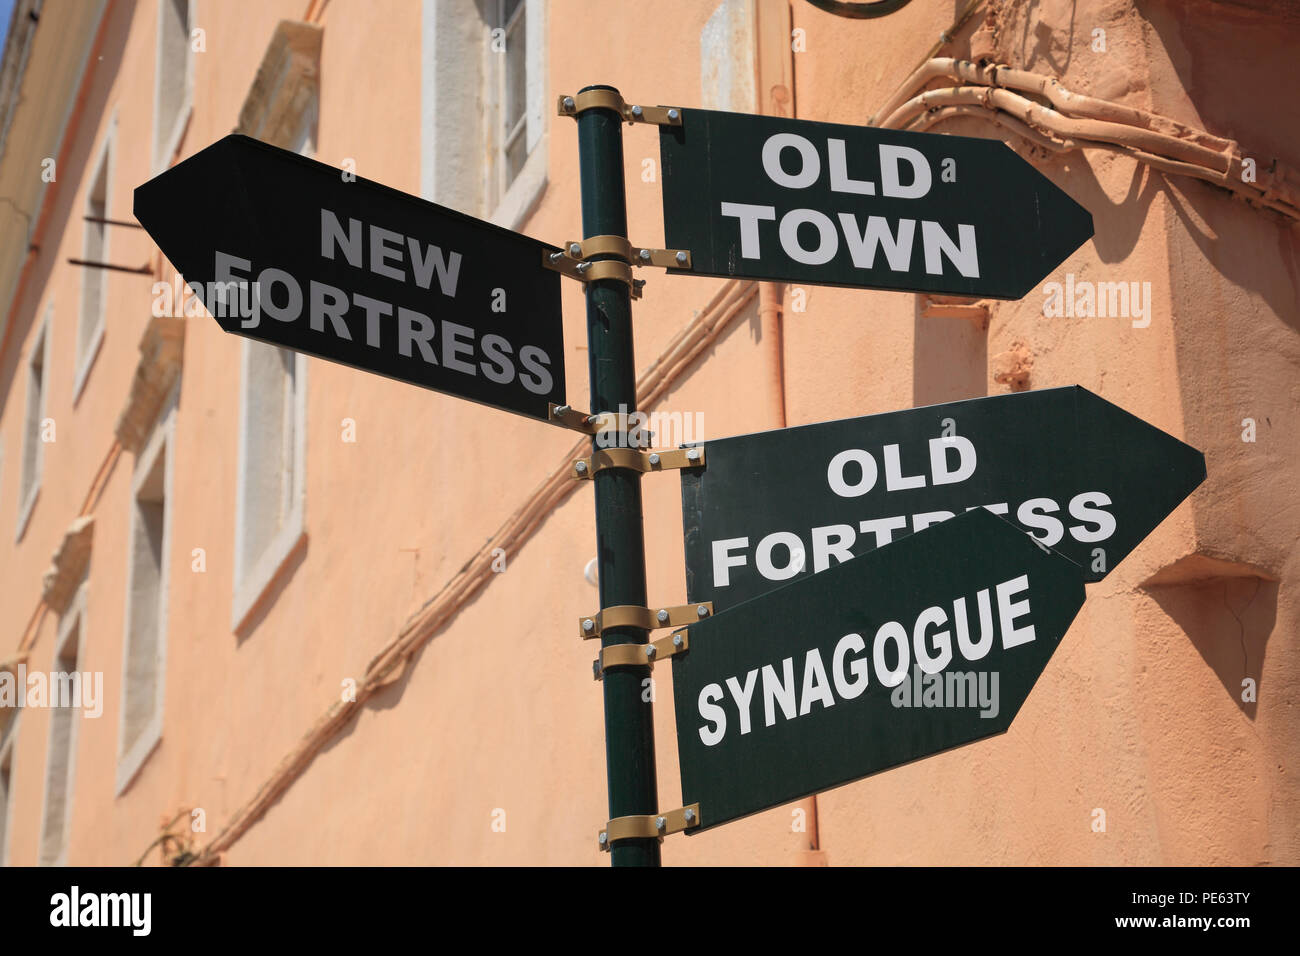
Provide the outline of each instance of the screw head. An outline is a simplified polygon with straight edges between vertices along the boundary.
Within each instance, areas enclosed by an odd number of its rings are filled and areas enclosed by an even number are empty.
[[[581,255],[581,245],[575,242],[570,244],[569,248],[570,256],[577,257]]]
[[[687,253],[684,251],[678,251],[675,256],[676,262],[684,265],[687,261]]]
[[[669,109],[667,113],[668,119],[676,121],[679,117],[679,111],[676,109]]]
[[[695,813],[693,809],[687,808],[684,813],[684,818],[689,825],[695,821]]]
[[[678,634],[674,635],[672,643],[673,643],[674,647],[679,648],[682,646],[683,642],[682,636],[679,632]]]
[[[587,470],[587,465],[585,461],[578,461],[575,466],[575,470],[580,474],[584,474]]]
[[[661,816],[657,816],[655,820],[656,829],[661,830],[665,830],[667,821],[665,817]]]
[[[687,451],[687,459],[693,461],[699,460],[700,452],[698,448],[692,448]]]
[[[578,263],[576,267],[576,271],[580,273],[585,273],[591,266],[593,264],[587,261],[583,261]]]
[[[608,843],[608,834],[604,831],[600,831],[598,838],[599,843],[603,846]]]
[[[698,605],[697,608],[697,615],[701,618],[707,617],[709,613],[709,609],[704,605]]]
[[[638,117],[642,117],[643,113],[642,107],[638,105],[634,105],[631,109],[632,115]]]
[[[563,107],[567,110],[572,110],[575,106],[575,102],[573,97],[567,96],[563,100]]]
[[[651,453],[649,457],[649,463],[652,465],[658,465],[660,462],[660,457],[658,453]]]
[[[652,258],[650,250],[646,249],[642,249],[639,253],[639,258],[643,261],[648,261]]]
[[[653,644],[647,644],[645,647],[645,656],[650,659],[652,659],[656,656],[657,650]]]
[[[669,615],[666,609],[659,609],[656,615],[657,620],[661,623],[667,622]]]
[[[584,631],[589,633],[594,630],[594,620],[590,619],[584,619],[582,623],[582,628]]]
[[[556,252],[549,255],[550,262],[558,262],[565,255],[561,252]]]

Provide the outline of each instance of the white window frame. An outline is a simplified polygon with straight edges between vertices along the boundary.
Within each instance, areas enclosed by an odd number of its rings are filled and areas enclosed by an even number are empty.
[[[168,167],[177,149],[192,114],[195,58],[191,46],[191,37],[195,21],[195,0],[187,0],[187,18],[191,32],[186,38],[186,63],[183,96],[171,130],[160,129],[160,116],[162,92],[165,79],[162,74],[165,6],[173,0],[158,0],[156,20],[156,37],[153,124],[153,137],[152,141],[154,174],[160,173]]]
[[[251,424],[252,420],[251,361],[254,349],[278,348],[272,345],[244,339],[241,355],[239,442],[234,561],[234,588],[231,617],[231,631],[239,632],[252,612],[261,602],[304,537],[305,520],[307,397],[307,356],[284,348],[279,351],[293,362],[293,393],[282,400],[285,419],[282,435],[291,437],[291,443],[282,449],[282,461],[292,456],[292,480],[287,487],[281,483],[281,526],[258,557],[246,566],[245,543],[250,517],[248,513]],[[319,107],[314,97],[301,112],[298,134],[288,148],[310,158],[315,155]]]
[[[44,446],[41,436],[42,424],[46,417],[50,384],[52,351],[51,344],[54,303],[52,299],[47,305],[33,348],[26,361],[27,371],[28,393],[24,410],[22,457],[20,461],[18,516],[16,524],[15,542],[21,541],[24,535],[39,495],[42,481]],[[38,349],[42,352],[42,381],[35,411],[36,428],[29,431],[29,424],[33,411],[30,406],[33,397],[31,393],[32,359]],[[29,485],[24,486],[28,442],[34,443],[34,458]]]
[[[58,855],[52,860],[45,860],[45,836],[49,812],[50,786],[53,767],[55,739],[51,731],[47,745],[46,779],[38,841],[38,861],[40,865],[65,866],[72,821],[72,798],[74,790],[78,735],[80,720],[79,703],[72,705],[67,744],[63,816]],[[77,655],[73,667],[76,673],[82,673],[86,642],[85,621],[87,583],[83,580],[76,595],[60,618],[51,673],[60,672],[60,659],[73,630],[77,630],[78,640]],[[52,721],[55,701],[51,697],[50,706]]]
[[[505,138],[501,128],[505,97],[505,69],[506,55],[492,52],[490,40],[492,30],[499,25],[503,0],[485,0],[491,15],[485,29],[489,40],[485,45],[487,60],[484,73],[487,106],[483,133],[492,161],[487,167],[484,194],[493,208],[489,220],[506,228],[517,230],[532,213],[540,201],[548,183],[549,137],[549,116],[546,107],[548,6],[546,0],[523,0],[515,16],[525,16],[525,70],[527,75],[524,129],[527,157],[519,173],[503,192],[500,185],[505,173]]]
[[[281,490],[287,498],[282,525],[259,556],[246,566],[244,556],[249,504],[250,433],[252,416],[250,357],[254,348],[277,348],[270,345],[244,339],[241,362],[239,445],[234,558],[234,593],[232,607],[231,630],[240,631],[247,618],[276,580],[291,554],[296,550],[305,533],[305,495],[307,400],[307,356],[291,351],[294,364],[293,393],[283,404],[286,415],[293,415],[292,443],[284,452],[293,456],[292,482]]]
[[[165,702],[169,594],[175,450],[176,410],[180,384],[178,380],[148,441],[137,457],[131,484],[130,501],[131,516],[127,536],[127,588],[124,614],[121,695],[118,726],[118,751],[115,796],[119,796],[126,791],[161,740]],[[128,680],[132,635],[132,597],[134,593],[135,561],[134,550],[139,520],[137,501],[140,490],[157,463],[160,454],[164,456],[164,504],[157,618],[154,712],[145,728],[129,749],[124,749],[128,708],[127,699],[131,689]]]
[[[106,323],[109,270],[84,265],[81,269],[81,278],[74,364],[74,380],[72,402],[75,408],[103,342]],[[83,202],[84,215],[91,215],[91,203],[95,183],[102,168],[105,179],[105,197],[103,218],[112,218],[112,199],[116,157],[117,114],[115,110],[90,169],[89,187]],[[100,281],[99,314],[94,325],[83,342],[83,325],[87,299],[87,288],[91,281]],[[104,233],[98,261],[109,262],[111,229],[107,224],[98,224]],[[83,219],[83,260],[90,261],[90,223]]]
[[[8,866],[8,854],[13,815],[13,797],[16,738],[22,710],[16,708],[8,723],[0,734],[0,767],[8,759],[10,766],[10,784],[4,807],[0,807],[0,812],[3,816],[0,828],[0,867]]]

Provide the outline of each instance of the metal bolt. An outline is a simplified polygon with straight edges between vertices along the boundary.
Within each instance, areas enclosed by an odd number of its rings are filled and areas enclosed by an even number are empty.
[[[665,609],[660,609],[657,613],[656,617],[659,622],[663,623],[667,622],[669,618],[669,612]]]
[[[652,465],[658,465],[660,462],[660,457],[658,453],[651,453],[649,457],[649,463]]]
[[[692,824],[695,820],[695,813],[693,809],[687,808],[684,813],[684,818],[687,824]]]
[[[593,619],[585,619],[582,623],[582,627],[585,632],[589,633],[593,631],[595,626]]]
[[[699,459],[700,455],[700,452],[698,448],[692,448],[687,451],[687,459],[691,461],[695,461]]]
[[[584,261],[577,264],[576,269],[577,273],[584,273],[591,267],[592,263]]]
[[[683,265],[686,264],[688,257],[685,251],[678,251],[675,256],[676,262]]]
[[[578,474],[585,474],[587,470],[587,465],[585,461],[578,461],[575,466],[575,470],[576,470]]]
[[[697,608],[697,615],[701,618],[707,617],[709,613],[708,608],[704,605],[699,605]]]
[[[648,659],[652,659],[656,656],[657,650],[653,644],[647,644],[645,647],[645,654]]]
[[[650,261],[652,257],[650,250],[646,249],[642,249],[639,253],[639,258],[643,261]]]
[[[680,115],[678,109],[669,109],[667,113],[668,118],[674,121],[678,119]]]
[[[557,252],[549,255],[549,260],[552,262],[556,262],[564,257],[564,252]]]
[[[574,243],[570,244],[569,249],[570,255],[576,258],[580,256],[582,251],[580,243]]]
[[[575,106],[575,102],[572,97],[566,96],[563,100],[563,106],[565,110],[573,110]]]
[[[667,822],[664,816],[658,816],[655,820],[655,826],[657,830],[662,830],[666,829],[666,824]]]
[[[603,831],[599,833],[598,840],[601,846],[605,846],[608,842],[608,837],[607,832]]]
[[[680,633],[673,635],[673,645],[677,648],[681,648],[683,643],[682,635]]]
[[[594,660],[592,665],[593,669],[593,679],[601,680],[602,674],[602,669],[600,665],[600,660]]]
[[[638,105],[634,105],[631,109],[632,115],[639,118],[643,115],[642,107]]]

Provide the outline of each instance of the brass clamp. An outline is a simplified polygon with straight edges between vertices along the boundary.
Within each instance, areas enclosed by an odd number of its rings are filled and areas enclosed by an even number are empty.
[[[649,447],[652,440],[652,433],[629,420],[640,413],[625,413],[603,412],[592,415],[575,410],[571,406],[548,403],[548,420],[555,424],[592,436],[619,435],[618,444],[628,447]],[[638,440],[634,443],[629,436],[635,436]]]
[[[593,660],[593,680],[603,680],[604,671],[610,668],[620,666],[652,666],[656,661],[669,658],[689,649],[689,632],[684,629],[653,642],[642,644],[624,644],[612,645],[602,648],[597,659]]]
[[[611,819],[598,834],[598,845],[602,851],[608,851],[615,841],[636,838],[662,838],[666,835],[683,831],[699,826],[701,822],[699,803],[659,814],[626,816]]]
[[[542,266],[585,283],[601,280],[616,280],[625,283],[630,289],[631,298],[639,300],[644,280],[633,280],[631,267],[627,262],[616,260],[587,261],[573,256],[567,250],[556,252],[542,252]]]
[[[649,452],[633,448],[611,448],[595,451],[591,456],[575,461],[571,475],[577,479],[591,478],[600,471],[611,468],[622,468],[647,473],[665,470],[700,467],[705,465],[705,450],[701,445],[690,448]]]
[[[592,420],[595,416],[579,411],[568,405],[557,405],[553,403],[548,403],[548,419],[554,424],[587,434],[595,434],[596,428]]]
[[[624,236],[592,236],[584,240],[565,242],[564,249],[568,257],[579,262],[595,255],[614,255],[636,267],[653,266],[669,269],[692,269],[691,253],[687,250],[645,248],[632,245]]]
[[[634,627],[651,630],[669,627],[680,627],[709,617],[714,609],[711,601],[694,604],[660,608],[656,610],[632,605],[618,605],[605,608],[593,615],[579,618],[579,634],[582,639],[599,638],[604,630],[616,627]]]
[[[579,114],[589,109],[600,108],[612,110],[617,113],[628,123],[645,123],[659,125],[680,126],[682,122],[681,109],[673,107],[630,105],[625,102],[620,94],[612,90],[594,89],[573,95],[560,95],[557,100],[557,115],[577,118]]]

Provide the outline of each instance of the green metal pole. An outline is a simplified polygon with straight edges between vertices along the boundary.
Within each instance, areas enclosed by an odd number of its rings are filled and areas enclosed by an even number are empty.
[[[652,706],[642,684],[650,674],[649,666],[625,666],[605,672],[603,682],[609,810],[610,818],[658,813]],[[596,516],[600,608],[618,605],[647,606],[640,471],[614,468],[600,471],[593,476]],[[636,381],[629,287],[616,279],[587,282],[586,293],[591,413],[636,411]],[[584,238],[603,235],[627,237],[625,186],[623,164],[622,117],[611,108],[586,109],[577,117]],[[611,846],[613,866],[658,866],[661,858],[657,838],[637,838],[618,841]],[[647,642],[646,628],[619,627],[601,631],[601,646]],[[585,88],[613,90],[605,85]]]

